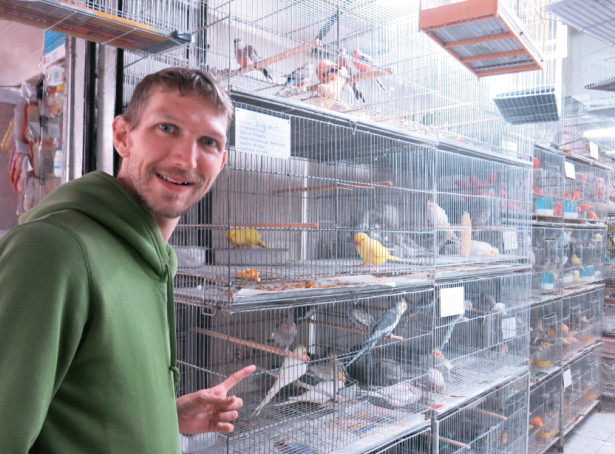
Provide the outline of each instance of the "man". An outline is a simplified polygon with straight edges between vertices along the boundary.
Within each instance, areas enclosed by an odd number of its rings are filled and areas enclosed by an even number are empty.
[[[125,114],[116,118],[113,125],[115,146],[123,160],[117,179],[97,171],[62,186],[21,218],[20,225],[0,240],[0,453],[94,453],[167,454],[179,452],[179,433],[229,432],[243,402],[239,398],[226,396],[227,391],[256,368],[250,365],[216,387],[175,399],[175,388],[180,378],[176,363],[175,312],[172,280],[177,268],[177,258],[167,242],[182,215],[204,196],[225,164],[226,137],[233,111],[229,96],[213,78],[199,71],[173,68],[148,76],[137,86]]]

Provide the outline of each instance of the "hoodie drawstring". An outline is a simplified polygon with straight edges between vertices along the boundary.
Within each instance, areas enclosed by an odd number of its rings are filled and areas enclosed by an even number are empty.
[[[167,272],[167,318],[169,326],[170,346],[171,363],[169,369],[173,374],[174,383],[176,390],[180,380],[180,372],[177,366],[177,343],[176,332],[175,307],[173,281],[171,274],[170,266],[167,262],[166,266]]]

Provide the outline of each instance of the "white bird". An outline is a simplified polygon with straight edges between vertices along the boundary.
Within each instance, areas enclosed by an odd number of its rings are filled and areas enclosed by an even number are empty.
[[[491,312],[495,313],[504,312],[506,308],[505,304],[503,303],[496,303],[492,308]]]
[[[371,392],[370,395],[381,398],[388,402],[392,406],[397,408],[401,407],[405,407],[418,401],[422,395],[421,390],[407,382],[403,382],[391,386],[380,389],[380,390]]]
[[[296,359],[290,357],[286,357],[278,373],[277,379],[272,387],[268,392],[265,398],[252,414],[252,416],[258,415],[264,406],[285,386],[297,380],[306,373],[308,366],[307,362]],[[300,357],[307,358],[307,351],[305,347],[300,344],[293,352],[296,357]]]
[[[435,225],[436,228],[443,228],[447,229],[450,228],[448,217],[446,213],[438,204],[431,201],[428,201],[428,220],[430,225]],[[451,230],[450,235],[450,239],[457,242],[460,242],[459,238]]]
[[[438,393],[442,393],[446,392],[446,386],[443,375],[437,370],[431,367],[428,378],[428,387],[430,391]]]
[[[499,254],[499,250],[496,248],[485,242],[480,241],[472,240],[471,245],[471,255],[481,257],[493,257]]]
[[[338,374],[338,380],[324,381],[319,383],[307,392],[298,396],[290,396],[287,401],[274,405],[279,406],[294,404],[292,403],[306,402],[322,404],[334,399],[337,392],[345,387],[345,374],[342,369]]]

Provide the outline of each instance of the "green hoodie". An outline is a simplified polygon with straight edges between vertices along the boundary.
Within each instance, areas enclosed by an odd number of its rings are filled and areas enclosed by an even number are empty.
[[[156,223],[137,201],[113,178],[102,172],[95,172],[59,187],[39,205],[21,217],[19,226],[7,234],[0,242],[0,452],[10,454],[32,453],[171,454],[180,452],[178,424],[174,388],[179,378],[176,363],[174,308],[172,278],[177,270],[177,259],[171,247],[166,244]]]

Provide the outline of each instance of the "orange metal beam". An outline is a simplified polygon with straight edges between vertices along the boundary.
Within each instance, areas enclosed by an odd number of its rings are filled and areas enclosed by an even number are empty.
[[[516,36],[511,32],[507,32],[509,33],[504,33],[500,34],[487,36],[483,37],[445,43],[443,47],[446,49],[452,47],[462,46],[467,45],[485,42],[504,39],[510,38],[514,38]]]
[[[485,20],[497,17],[498,7],[498,0],[468,0],[464,1],[429,9],[421,10],[419,14],[419,30],[425,31],[448,27],[461,24]]]
[[[478,72],[477,75],[479,78],[503,74],[509,74],[519,72],[535,70],[542,70],[542,67],[536,63],[536,64],[525,65],[503,68],[490,70],[486,71]]]
[[[519,50],[503,52],[490,54],[486,54],[477,56],[463,58],[460,60],[462,63],[500,58],[507,57],[516,56],[525,54],[529,54],[526,50],[522,49],[523,50]]]

